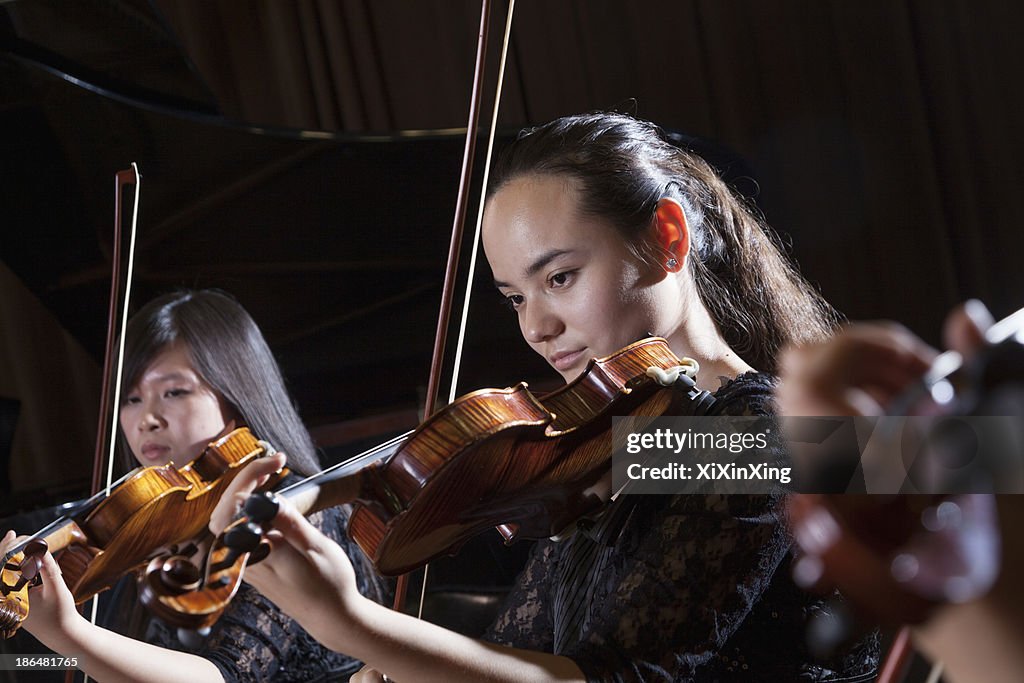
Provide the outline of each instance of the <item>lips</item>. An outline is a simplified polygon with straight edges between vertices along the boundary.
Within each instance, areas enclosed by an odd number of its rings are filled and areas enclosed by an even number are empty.
[[[558,370],[563,371],[570,369],[578,363],[583,356],[585,348],[579,350],[558,352],[549,357],[550,364]]]
[[[165,460],[172,449],[168,446],[151,442],[147,442],[142,445],[140,452],[142,459],[155,462]]]

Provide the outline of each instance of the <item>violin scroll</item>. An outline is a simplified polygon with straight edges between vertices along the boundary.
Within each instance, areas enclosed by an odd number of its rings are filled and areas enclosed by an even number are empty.
[[[205,572],[189,559],[183,556],[155,558],[149,563],[140,580],[140,600],[146,608],[166,622],[181,629],[198,630],[213,625],[227,606],[240,586],[245,567],[265,559],[271,548],[264,538],[266,528],[278,512],[279,504],[275,495],[267,491],[252,494],[243,506],[243,514],[230,525],[212,544],[205,563]]]
[[[27,543],[21,553],[5,562],[0,577],[0,631],[0,637],[11,638],[28,615],[29,606],[27,590],[40,582],[39,573],[43,555],[49,550],[46,542],[35,538]],[[15,577],[13,583],[8,584],[8,574]]]

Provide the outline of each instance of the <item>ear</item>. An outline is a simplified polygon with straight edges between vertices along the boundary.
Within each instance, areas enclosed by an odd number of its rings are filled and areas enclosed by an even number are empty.
[[[667,272],[679,272],[684,267],[689,250],[689,231],[684,212],[679,202],[671,198],[663,197],[658,202],[655,214],[655,238],[658,245],[668,254],[664,267]]]

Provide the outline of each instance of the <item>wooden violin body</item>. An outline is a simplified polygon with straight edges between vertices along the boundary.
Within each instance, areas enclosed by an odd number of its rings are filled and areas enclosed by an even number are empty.
[[[409,571],[437,557],[456,552],[468,539],[489,528],[497,526],[509,543],[516,538],[544,538],[564,531],[572,522],[602,506],[608,495],[598,496],[596,483],[611,472],[612,416],[659,416],[673,413],[687,398],[682,391],[656,383],[646,372],[652,366],[666,371],[684,364],[661,338],[641,340],[606,358],[594,359],[578,380],[539,399],[523,383],[511,388],[482,390],[465,395],[426,420],[408,436],[372,454],[369,462],[358,458],[282,491],[305,514],[337,504],[355,503],[349,524],[350,534],[382,574],[393,575]],[[150,588],[162,606],[154,611],[179,626],[197,627],[213,622],[224,605],[212,606],[234,591],[247,558],[231,551],[218,540],[208,562],[204,587],[197,596],[178,585],[154,564]]]
[[[554,535],[606,502],[590,489],[611,467],[613,415],[665,415],[680,398],[679,392],[659,384],[645,373],[649,367],[670,368],[682,364],[663,340],[647,339],[605,358],[594,360],[576,381],[542,398],[535,397],[523,383],[509,389],[477,391],[464,396],[423,423],[386,463],[367,469],[350,523],[350,533],[383,574],[402,574],[440,555],[456,551],[466,540],[488,528],[497,526],[509,543],[516,538],[542,538]]]
[[[77,603],[81,603],[112,585],[123,575],[146,564],[152,556],[176,552],[206,534],[210,515],[225,489],[242,467],[266,452],[247,428],[239,428],[208,446],[199,457],[183,467],[175,467],[173,463],[136,470],[120,482],[108,497],[97,497],[81,510],[57,521],[32,538],[44,541],[59,563],[63,576]],[[0,630],[9,638],[28,613],[28,582],[20,581],[24,554],[20,549],[5,555],[1,582]]]

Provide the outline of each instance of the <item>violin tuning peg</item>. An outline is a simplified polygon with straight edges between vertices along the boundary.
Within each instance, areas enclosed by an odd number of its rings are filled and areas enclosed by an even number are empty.
[[[26,554],[18,569],[20,576],[15,586],[15,590],[21,590],[22,587],[27,584],[31,587],[38,586],[41,582],[40,572],[42,561],[42,554],[35,549],[31,554],[26,550]],[[43,544],[44,548],[43,552],[45,552],[45,544]]]
[[[48,545],[46,541],[41,539],[34,539],[27,542],[24,548],[24,553],[25,557],[41,556],[46,553],[48,549]]]
[[[261,492],[250,496],[245,502],[244,507],[245,514],[253,521],[259,523],[263,523],[268,522],[276,516],[279,509],[279,503],[276,496],[271,492]]]
[[[223,543],[232,550],[235,558],[239,554],[253,551],[258,548],[262,537],[262,528],[253,522],[249,522],[232,527],[225,532],[223,536]]]
[[[262,542],[256,550],[251,553],[249,563],[254,564],[260,562],[268,556],[271,549],[271,546],[269,542]]]

